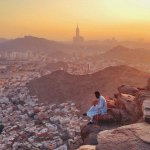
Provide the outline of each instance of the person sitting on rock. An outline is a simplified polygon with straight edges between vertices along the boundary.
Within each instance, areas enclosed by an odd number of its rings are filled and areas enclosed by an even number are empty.
[[[105,99],[100,93],[101,92],[97,91],[95,93],[95,97],[97,98],[97,102],[95,101],[94,100],[93,105],[87,112],[87,113],[82,114],[85,116],[89,116],[91,118],[90,122],[92,123],[93,121],[93,117],[98,114],[101,115],[103,115],[107,113],[107,103]]]

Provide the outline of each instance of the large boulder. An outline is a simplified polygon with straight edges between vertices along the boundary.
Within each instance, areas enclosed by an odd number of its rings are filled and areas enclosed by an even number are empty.
[[[112,130],[108,130],[100,132],[97,137],[98,143],[97,147],[96,145],[96,150],[132,150],[130,149],[139,150],[149,150],[150,148],[150,125],[146,123],[136,123],[138,124],[134,124],[120,127]]]
[[[114,123],[104,123],[104,122],[98,125],[99,124],[89,124],[84,126],[81,130],[81,135],[83,142],[84,145],[97,145],[98,143],[97,138],[97,134],[102,131],[107,130],[113,129],[119,126],[120,126],[120,124]]]
[[[99,123],[105,122],[109,123],[110,122],[115,122],[125,124],[133,123],[140,119],[142,116],[142,106],[139,101],[138,99],[139,98],[132,95],[119,93],[116,99],[114,99],[115,103],[114,107],[108,107],[108,112],[107,114],[102,116],[98,116],[94,117],[96,123],[101,124]]]
[[[142,112],[141,105],[139,103],[138,99],[134,96],[127,94],[121,94],[118,96],[118,100],[121,105],[119,105],[119,108],[122,118],[121,122],[125,122],[132,123],[136,121],[142,117]]]
[[[108,113],[105,115],[96,115],[93,120],[94,122],[94,124],[86,125],[81,129],[81,135],[83,140],[83,144],[94,145],[98,144],[97,143],[97,141],[96,137],[99,132],[105,130],[114,128],[121,125],[126,124],[134,123],[139,120],[142,116],[142,110],[138,100],[137,97],[127,94],[119,94],[116,100],[115,100],[118,104],[113,109],[113,107],[108,109]]]
[[[140,90],[135,87],[128,85],[121,85],[118,89],[119,93],[127,94],[135,96],[136,94],[137,96],[137,94],[139,91]]]

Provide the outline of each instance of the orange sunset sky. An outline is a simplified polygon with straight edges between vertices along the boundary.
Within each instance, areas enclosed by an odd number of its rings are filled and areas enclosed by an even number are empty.
[[[31,35],[43,37],[50,39],[59,40],[71,40],[74,34],[75,29],[78,22],[81,32],[82,36],[86,39],[101,39],[115,37],[118,39],[138,39],[143,38],[146,40],[150,41],[150,0],[0,0],[0,37],[10,38],[14,38],[26,35]]]

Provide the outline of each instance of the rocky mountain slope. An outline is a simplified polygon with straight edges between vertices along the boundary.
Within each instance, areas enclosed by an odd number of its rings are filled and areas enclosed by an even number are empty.
[[[123,46],[119,46],[115,47],[108,51],[99,57],[102,59],[107,60],[119,60],[126,63],[126,64],[135,63],[139,63],[139,59],[140,61],[140,63],[150,63],[150,50],[139,48],[135,49],[128,48]]]
[[[102,70],[96,73],[87,75],[72,75],[67,73],[63,71],[59,71],[53,72],[53,73],[34,80],[29,83],[29,87],[31,92],[33,95],[37,95],[39,99],[43,102],[45,101],[51,103],[60,103],[67,100],[71,100],[81,104],[82,108],[81,108],[84,112],[91,104],[91,100],[95,98],[93,94],[95,90],[97,90],[101,91],[102,95],[106,95],[113,96],[113,94],[117,92],[117,88],[122,84],[126,84],[138,87],[144,87],[146,84],[149,74],[147,73],[141,72],[133,68],[126,66],[117,66],[115,67],[109,67]]]

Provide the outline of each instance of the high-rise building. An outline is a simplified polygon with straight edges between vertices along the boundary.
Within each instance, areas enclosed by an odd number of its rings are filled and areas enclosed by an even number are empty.
[[[73,42],[77,44],[79,44],[83,42],[84,40],[85,39],[81,36],[80,35],[80,30],[77,24],[76,31],[76,35],[77,36],[73,37]]]

